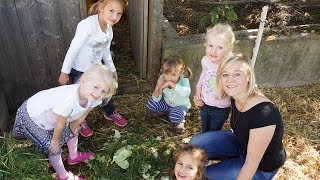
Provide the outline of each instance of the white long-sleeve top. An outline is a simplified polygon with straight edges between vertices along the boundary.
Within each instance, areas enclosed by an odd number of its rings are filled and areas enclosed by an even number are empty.
[[[110,51],[110,47],[113,36],[112,26],[107,25],[106,32],[103,32],[100,27],[98,19],[98,15],[92,15],[81,21],[77,26],[76,32],[74,37],[71,43],[67,53],[62,67],[61,72],[69,74],[72,68],[76,70],[81,72],[85,72],[89,68],[91,64],[95,64],[101,62],[102,59],[106,65],[112,73],[116,71],[112,58]]]

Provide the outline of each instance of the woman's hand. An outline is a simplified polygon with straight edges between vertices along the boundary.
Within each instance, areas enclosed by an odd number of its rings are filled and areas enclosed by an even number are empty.
[[[196,93],[193,100],[194,100],[194,102],[196,106],[197,108],[198,106],[198,108],[203,106],[204,104],[202,100],[202,97],[201,88],[196,88]]]
[[[58,80],[58,82],[60,85],[64,85],[69,84],[70,80],[69,78],[69,74],[68,74],[61,72],[60,76]]]
[[[57,153],[59,149],[60,141],[58,140],[52,139],[50,144],[49,149],[51,153],[56,154]]]

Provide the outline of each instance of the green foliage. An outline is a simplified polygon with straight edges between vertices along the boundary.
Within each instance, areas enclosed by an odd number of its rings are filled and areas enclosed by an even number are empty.
[[[32,147],[28,147],[31,141],[22,140],[24,141],[16,141],[10,136],[3,138],[2,136],[0,139],[0,179],[53,179],[51,175],[53,173],[49,169],[49,162],[45,154],[38,151]]]
[[[234,10],[233,6],[231,5],[226,4],[218,6],[211,11],[209,15],[204,16],[200,19],[199,26],[200,29],[204,29],[206,27],[210,24],[213,26],[219,22],[223,21],[232,22],[238,20],[238,17]]]
[[[127,140],[123,138],[118,139],[114,139],[110,142],[105,144],[101,150],[96,153],[96,159],[87,162],[88,167],[95,173],[91,174],[91,178],[98,179],[139,179],[159,177],[163,175],[163,169],[171,168],[171,166],[166,166],[169,161],[172,165],[172,154],[165,152],[159,152],[158,147],[155,147],[157,141],[155,137],[149,137],[146,141],[142,141],[132,137]],[[129,167],[126,169],[121,168],[118,164],[112,161],[118,153],[115,153],[119,150],[124,149],[124,148],[129,150],[133,153],[126,159],[129,163]],[[135,145],[127,145],[133,143],[134,141]],[[161,148],[167,150],[166,146]],[[162,157],[157,157],[160,153]],[[164,174],[166,176],[169,174]]]

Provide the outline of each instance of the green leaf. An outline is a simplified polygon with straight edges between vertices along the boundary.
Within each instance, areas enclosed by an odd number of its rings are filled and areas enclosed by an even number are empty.
[[[234,21],[238,20],[238,16],[237,15],[233,9],[228,9],[226,12],[226,16],[228,20],[233,21]]]
[[[206,27],[206,25],[209,21],[210,17],[208,16],[203,16],[200,20],[199,24],[199,28],[202,29]]]
[[[121,147],[123,148],[118,149],[115,154],[113,158],[113,162],[117,162],[115,163],[123,169],[127,169],[129,167],[129,163],[126,159],[131,156],[132,152],[131,150],[126,149],[126,147]]]
[[[219,15],[217,14],[212,14],[211,17],[211,23],[214,25],[218,23],[219,19]]]

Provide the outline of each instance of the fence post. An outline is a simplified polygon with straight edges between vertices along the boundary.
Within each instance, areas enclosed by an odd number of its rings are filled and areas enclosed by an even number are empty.
[[[0,91],[0,136],[3,136],[4,132],[8,129],[6,129],[7,127],[9,114],[8,113],[8,108],[6,103],[6,99],[3,91],[2,90],[1,88]]]
[[[268,10],[268,6],[264,6],[262,9],[262,11],[261,15],[259,28],[255,46],[253,49],[253,53],[251,61],[252,63],[252,67],[254,68],[256,61],[257,56],[260,45],[261,40],[263,32],[264,26],[265,23]]]

